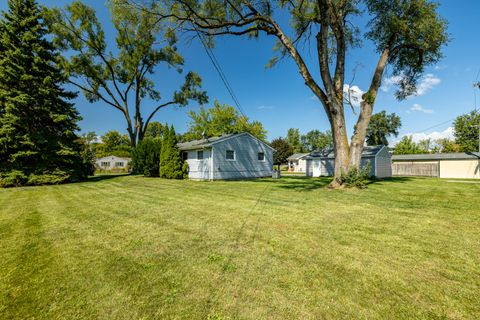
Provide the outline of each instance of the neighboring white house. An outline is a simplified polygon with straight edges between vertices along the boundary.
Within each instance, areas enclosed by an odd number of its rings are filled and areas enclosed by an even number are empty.
[[[130,163],[131,159],[132,158],[126,158],[114,156],[108,156],[96,159],[95,164],[96,168],[101,170],[116,171],[127,171],[128,169],[128,164]]]
[[[365,168],[369,163],[371,167],[371,175],[379,178],[392,177],[392,171],[391,154],[386,146],[366,146],[363,150],[361,161],[361,168]],[[323,152],[314,152],[305,157],[306,163],[306,175],[314,177],[325,176],[334,176],[334,164],[335,158],[333,150],[328,150]]]
[[[293,172],[300,172],[305,173],[307,168],[306,165],[306,157],[310,154],[308,153],[296,153],[298,154],[294,154],[287,158],[288,162],[288,171]]]
[[[273,172],[273,155],[274,149],[262,141],[248,133],[239,133],[181,143],[178,146],[182,152],[183,159],[188,162],[189,168],[189,178],[204,180],[243,179],[265,177],[271,176]]]

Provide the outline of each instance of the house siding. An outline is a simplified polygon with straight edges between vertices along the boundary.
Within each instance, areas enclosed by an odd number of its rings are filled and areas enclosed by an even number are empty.
[[[376,172],[374,172],[375,176],[379,178],[392,177],[392,165],[391,156],[387,148],[382,148],[377,154],[375,158],[375,164]]]
[[[328,158],[321,158],[319,159],[308,159],[307,170],[305,175],[313,177],[326,176],[334,176],[335,163],[334,159]],[[371,175],[374,176],[375,174],[375,157],[370,157],[366,158],[361,158],[361,168],[365,168],[369,163],[371,166]],[[319,170],[313,169],[317,166],[319,166]]]
[[[186,160],[188,164],[189,168],[189,179],[199,180],[203,180],[210,179],[210,173],[211,153],[212,155],[211,149],[195,149],[197,150],[182,151],[188,154],[188,156]],[[203,159],[197,160],[197,151],[203,151]]]
[[[106,170],[127,170],[130,162],[131,162],[131,158],[125,158],[114,156],[107,156],[105,157],[99,158],[95,160],[95,165],[97,169]],[[101,164],[106,163],[110,164],[108,166],[104,166]],[[115,165],[118,163],[122,163],[124,165],[119,166]]]
[[[472,179],[480,179],[480,160],[441,160],[440,163],[440,178],[449,178]]]
[[[213,179],[236,179],[255,178],[271,176],[273,169],[273,150],[265,144],[248,134],[244,134],[235,136],[231,138],[213,145]],[[226,160],[226,150],[233,150],[235,153],[235,160]],[[258,160],[258,152],[263,152],[266,159],[262,161]]]

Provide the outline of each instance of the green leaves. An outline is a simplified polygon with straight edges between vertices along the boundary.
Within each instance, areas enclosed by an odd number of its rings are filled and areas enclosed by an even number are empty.
[[[367,129],[366,139],[367,145],[373,146],[378,145],[388,145],[388,137],[392,135],[396,137],[399,133],[398,131],[401,126],[401,118],[394,113],[388,115],[385,110],[373,115],[372,116]]]
[[[400,75],[402,79],[399,84],[400,89],[396,94],[397,98],[401,100],[415,93],[417,81],[426,67],[439,61],[442,57],[441,49],[450,40],[447,31],[447,21],[437,14],[438,3],[430,0],[366,0],[367,8],[373,17],[368,24],[369,30],[365,36],[376,44],[378,53],[388,49],[392,52],[389,59],[389,64],[393,66],[393,75]]]
[[[201,104],[208,102],[206,92],[201,90],[201,78],[192,71],[185,76],[185,82],[179,90],[173,93],[171,99],[165,101],[154,81],[150,76],[161,66],[174,69],[179,73],[183,72],[184,59],[176,49],[177,38],[175,30],[168,22],[159,20],[155,13],[159,6],[153,4],[146,10],[137,10],[126,0],[111,0],[107,1],[115,31],[115,43],[108,43],[105,34],[94,9],[77,0],[63,9],[53,9],[48,11],[48,19],[50,27],[55,36],[55,43],[68,53],[68,58],[62,58],[62,64],[70,78],[70,82],[80,88],[89,102],[101,101],[122,112],[125,118],[132,146],[142,139],[149,122],[160,109],[169,105],[185,106],[192,100],[197,101]],[[153,105],[144,122],[142,110],[143,101],[148,98]]]
[[[198,112],[192,111],[188,112],[191,119],[188,132],[185,134],[184,139],[187,140],[201,139],[205,136],[210,137],[219,136],[225,134],[247,132],[264,141],[266,137],[266,131],[261,123],[257,121],[250,121],[247,117],[240,115],[234,107],[225,104],[221,104],[216,100],[213,107],[208,109],[201,107]]]

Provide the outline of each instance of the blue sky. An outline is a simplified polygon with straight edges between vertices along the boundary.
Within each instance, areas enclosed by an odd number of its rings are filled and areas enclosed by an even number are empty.
[[[383,110],[397,113],[402,119],[401,135],[415,133],[416,138],[430,136],[435,138],[451,134],[449,121],[458,115],[474,109],[475,104],[473,84],[480,69],[480,49],[478,16],[480,12],[480,0],[443,0],[439,9],[441,15],[449,21],[449,31],[452,40],[443,50],[445,57],[435,66],[428,68],[421,86],[421,95],[399,102],[393,96],[396,87],[387,85],[390,81],[388,72],[383,79],[385,84],[378,97],[375,107],[376,112]],[[263,123],[268,132],[268,139],[286,135],[288,128],[298,128],[304,133],[312,129],[327,130],[329,125],[323,108],[303,82],[292,59],[286,59],[270,70],[264,67],[273,54],[274,38],[263,36],[256,40],[227,36],[216,40],[214,51],[247,116]],[[191,70],[200,74],[212,104],[214,99],[233,105],[233,102],[200,43],[195,40],[191,42],[182,41],[179,48],[185,59],[184,72]],[[75,103],[83,118],[80,124],[81,132],[94,131],[101,134],[109,130],[117,130],[126,133],[125,121],[119,112],[102,103],[89,104],[80,94]],[[363,90],[367,88],[378,57],[370,42],[364,42],[362,47],[349,52],[347,58],[346,81],[350,82],[353,68],[360,63],[353,85]],[[159,112],[154,120],[173,124],[178,132],[184,132],[188,126],[187,110],[198,110],[198,105],[193,103],[187,107],[164,109]],[[153,77],[164,98],[168,98],[181,83],[183,76],[161,66]],[[103,24],[109,41],[113,44],[115,35],[109,20],[108,12],[102,0],[85,0],[87,4],[95,8]],[[304,49],[304,58],[310,66],[316,67],[315,47]],[[71,2],[62,0],[38,0],[40,4],[51,6],[63,6]],[[349,131],[353,126],[355,116],[349,109],[346,113]],[[145,110],[152,108],[153,104],[147,101],[144,105]],[[6,1],[1,1],[0,10],[6,9]],[[480,107],[480,92],[477,88],[477,102]]]

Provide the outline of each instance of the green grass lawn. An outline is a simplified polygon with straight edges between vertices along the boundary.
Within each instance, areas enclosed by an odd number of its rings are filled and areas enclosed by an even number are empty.
[[[366,190],[326,190],[327,180],[290,177],[277,180],[218,182],[173,181],[134,176],[107,177],[76,184],[0,190],[0,319],[350,319],[479,319],[480,312],[480,184],[450,183],[444,180],[399,178],[373,184]]]

